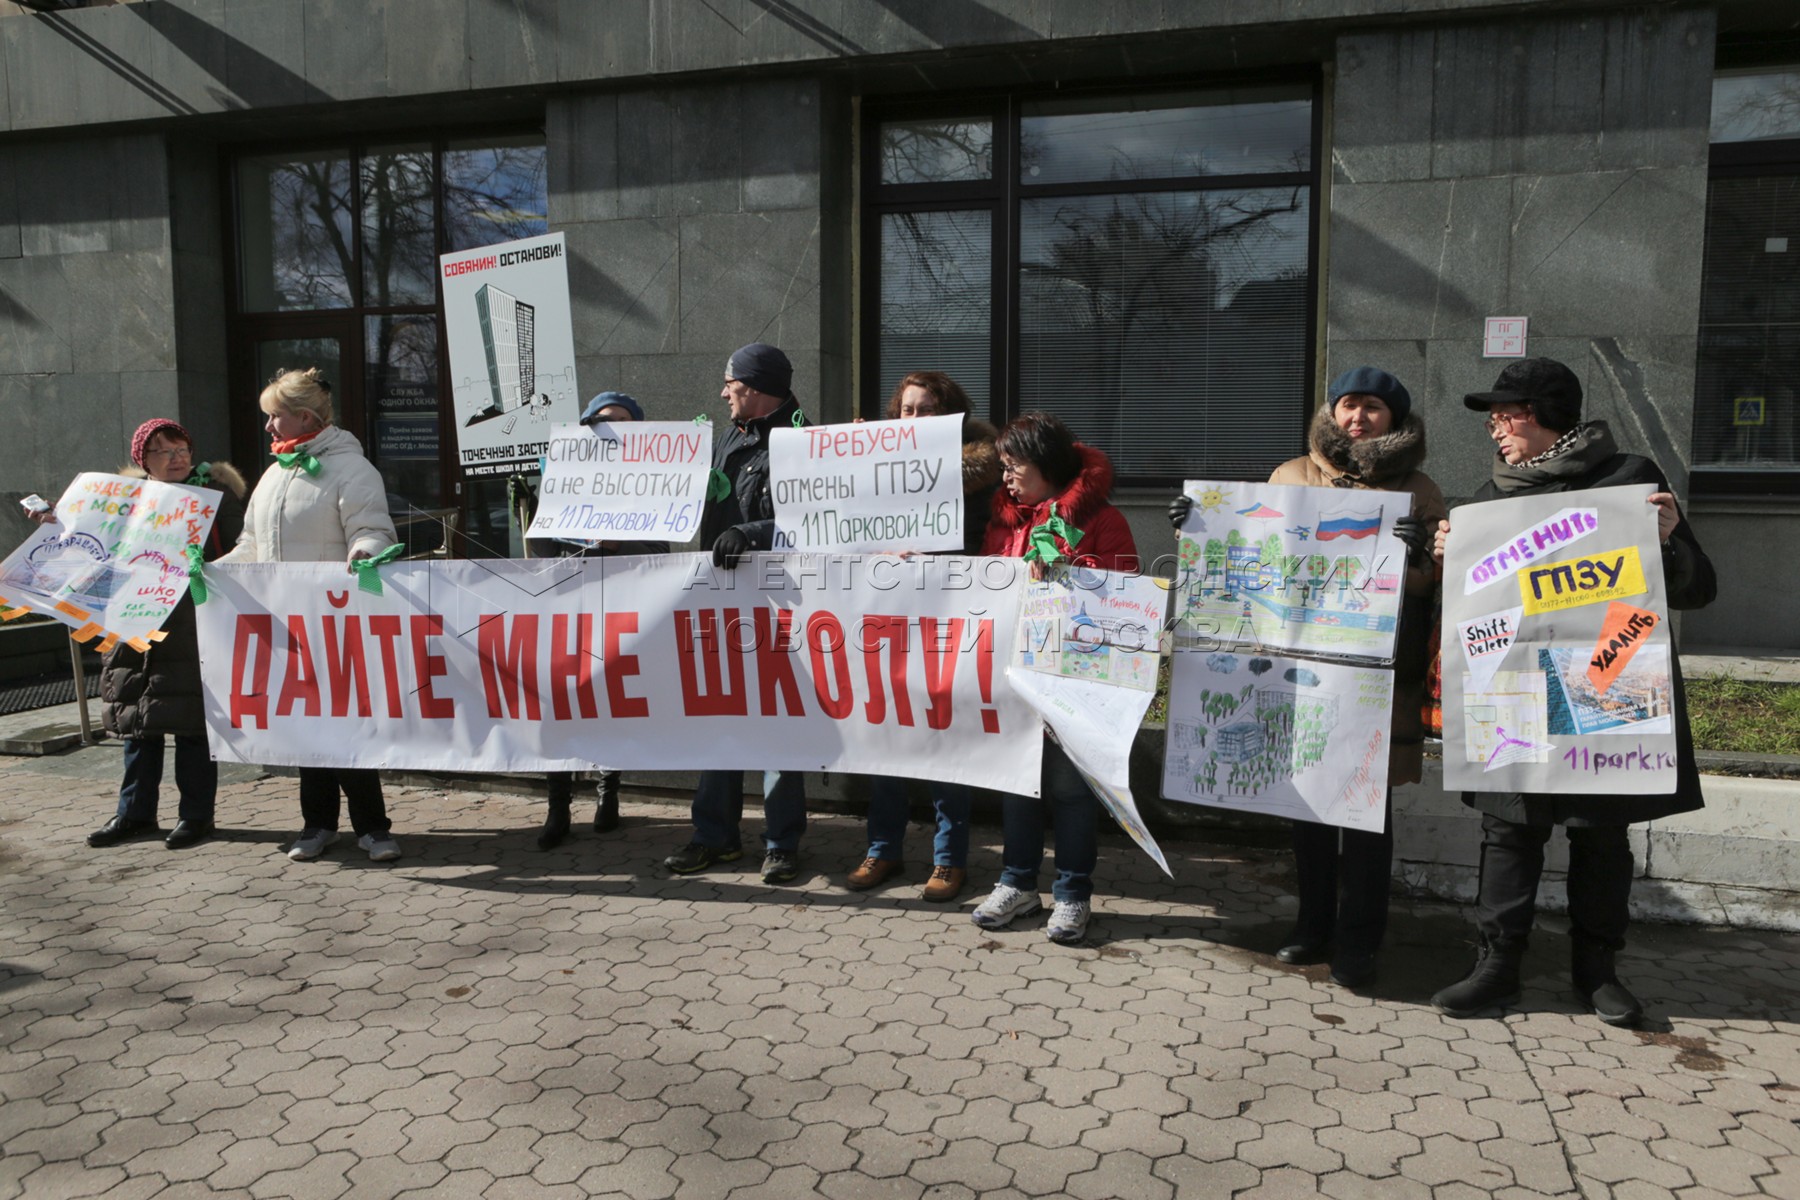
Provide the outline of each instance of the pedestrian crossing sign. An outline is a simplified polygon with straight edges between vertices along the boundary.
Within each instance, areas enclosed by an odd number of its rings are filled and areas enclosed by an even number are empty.
[[[1765,418],[1765,397],[1736,397],[1734,401],[1733,425],[1738,427],[1747,426],[1763,426]]]

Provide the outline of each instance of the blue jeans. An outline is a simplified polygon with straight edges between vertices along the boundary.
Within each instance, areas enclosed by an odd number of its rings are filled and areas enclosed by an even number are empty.
[[[707,847],[736,849],[741,846],[740,826],[743,808],[743,771],[702,771],[692,804],[692,817],[695,841]],[[806,828],[806,820],[803,772],[780,772],[764,801],[765,832],[764,838],[765,850],[795,851]]]
[[[903,862],[903,848],[909,806],[906,780],[884,775],[872,778],[867,823],[870,842],[867,857]],[[929,786],[936,817],[933,860],[935,866],[962,867],[966,865],[969,840],[969,822],[972,800],[969,788],[962,784],[934,781]]]
[[[1045,740],[1041,781],[1042,799],[1007,794],[1003,800],[1003,884],[1036,893],[1045,848],[1045,815],[1048,810],[1054,823],[1056,876],[1051,893],[1058,902],[1088,902],[1092,895],[1092,872],[1096,864],[1099,803],[1074,765],[1056,743]]]
[[[117,816],[154,825],[157,819],[158,796],[165,760],[164,735],[123,739],[124,778],[121,784]],[[185,821],[211,823],[214,819],[218,773],[217,764],[212,760],[206,735],[175,735],[175,778],[179,796],[178,819]]]

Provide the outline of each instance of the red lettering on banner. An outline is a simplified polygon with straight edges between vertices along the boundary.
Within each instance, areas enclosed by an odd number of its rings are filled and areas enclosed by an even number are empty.
[[[979,688],[983,705],[993,705],[993,650],[994,622],[990,619],[984,619],[979,622],[976,650],[976,662]],[[998,710],[991,707],[984,707],[981,712],[982,724],[985,733],[996,734],[1000,733]]]
[[[267,689],[273,640],[273,618],[269,613],[239,614],[236,621],[232,673],[232,694],[230,708],[230,720],[233,728],[241,728],[246,717],[253,719],[256,728],[268,728]],[[243,685],[245,663],[254,648],[254,656],[251,660],[251,679],[247,689]]]
[[[920,617],[921,649],[924,656],[926,687],[929,703],[926,715],[928,728],[935,730],[948,729],[952,718],[952,690],[964,622],[964,618],[947,618],[941,624],[937,618]]]
[[[676,645],[685,714],[691,716],[746,716],[748,711],[743,658],[739,654],[729,653],[720,634],[718,609],[699,609],[697,613],[679,609],[675,614]],[[739,620],[739,609],[726,609],[727,626],[735,626]],[[699,629],[697,639],[693,628],[697,617]],[[696,653],[703,659],[697,671]],[[724,681],[728,673],[729,685]]]
[[[837,617],[828,611],[817,611],[807,619],[806,630],[816,693],[823,711],[834,719],[842,720],[848,717],[855,707],[851,670],[844,631]],[[833,684],[828,686],[827,675],[832,677]],[[827,654],[830,658],[828,671]]]
[[[538,615],[521,613],[512,623],[511,635],[508,639],[504,614],[489,614],[478,621],[478,654],[488,713],[491,718],[501,718],[501,692],[512,719],[520,718],[520,692],[523,691],[526,720],[542,720],[538,686]]]
[[[443,618],[437,614],[415,614],[410,618],[411,643],[420,712],[426,719],[452,719],[456,713],[453,699],[435,696],[432,680],[436,677],[447,674],[444,656],[431,653],[428,639],[443,635]]]
[[[555,720],[570,720],[571,712],[568,696],[568,683],[573,678],[578,709],[584,719],[593,719],[598,717],[598,707],[593,685],[592,668],[593,614],[581,613],[576,615],[576,640],[574,649],[569,651],[569,614],[555,614],[552,618],[552,643],[550,656],[552,711]]]
[[[302,704],[302,715],[316,717],[322,714],[317,674],[312,657],[303,617],[295,615],[287,618],[287,649],[283,684],[275,715],[279,718],[288,715],[297,700]]]
[[[342,717],[348,713],[350,694],[353,687],[357,700],[357,716],[367,718],[372,714],[361,628],[361,618],[353,615],[343,619],[344,634],[341,640],[335,636],[338,618],[328,615],[323,618],[324,638],[328,689],[331,695],[331,716]]]
[[[909,621],[905,616],[864,616],[862,648],[870,695],[865,707],[865,718],[872,725],[882,724],[887,716],[881,671],[880,642],[886,642],[888,647],[888,682],[893,693],[896,718],[899,725],[909,727],[915,725],[907,683],[907,661],[909,637]]]
[[[759,608],[754,611],[755,625],[755,648],[762,716],[777,716],[777,690],[788,715],[804,717],[805,711],[791,656],[795,648],[792,635],[793,611],[788,609],[774,610]]]
[[[648,703],[644,698],[628,696],[625,691],[626,678],[640,674],[639,656],[622,654],[620,641],[625,634],[637,634],[639,618],[637,612],[608,612],[604,620],[603,662],[610,715],[615,718],[626,717],[648,717]]]
[[[386,691],[388,717],[399,718],[403,715],[402,698],[398,666],[397,643],[402,631],[401,618],[396,615],[376,615],[369,618],[370,633],[379,641]]]

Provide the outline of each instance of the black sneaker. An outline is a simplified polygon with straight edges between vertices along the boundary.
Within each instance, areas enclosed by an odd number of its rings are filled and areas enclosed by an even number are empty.
[[[779,849],[771,849],[766,852],[762,868],[762,881],[768,884],[785,884],[793,881],[799,875],[799,864],[797,852]]]
[[[689,874],[701,872],[716,864],[737,861],[743,855],[739,847],[711,847],[695,842],[690,843],[678,852],[665,858],[663,864],[669,871],[678,874]]]

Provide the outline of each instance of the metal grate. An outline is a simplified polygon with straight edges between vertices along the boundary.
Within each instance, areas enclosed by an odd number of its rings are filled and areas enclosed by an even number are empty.
[[[0,716],[40,708],[72,703],[76,698],[74,680],[68,675],[51,674],[23,680],[0,683]],[[86,675],[87,693],[90,699],[99,697],[100,673],[91,669]]]

